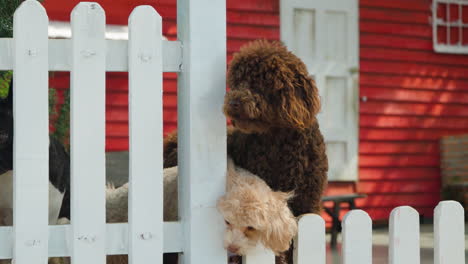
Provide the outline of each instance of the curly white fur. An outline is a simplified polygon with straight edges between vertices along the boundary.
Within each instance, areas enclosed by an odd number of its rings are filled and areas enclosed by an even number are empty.
[[[292,193],[276,192],[272,190],[263,180],[246,170],[234,166],[232,160],[228,160],[227,185],[227,191],[225,195],[219,199],[217,207],[224,217],[227,226],[224,238],[224,246],[229,252],[240,255],[244,255],[254,248],[260,242],[267,248],[271,249],[276,255],[289,249],[291,243],[293,238],[297,232],[297,224],[296,220],[288,206],[287,202],[293,195]]]

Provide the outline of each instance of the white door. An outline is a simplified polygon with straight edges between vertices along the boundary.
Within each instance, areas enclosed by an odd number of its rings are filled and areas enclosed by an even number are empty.
[[[297,55],[304,61],[310,73],[316,81],[321,97],[322,109],[318,116],[321,129],[326,141],[329,164],[329,180],[336,181],[344,181],[357,180],[358,148],[358,83],[357,79],[358,65],[358,0],[280,0],[281,40]]]

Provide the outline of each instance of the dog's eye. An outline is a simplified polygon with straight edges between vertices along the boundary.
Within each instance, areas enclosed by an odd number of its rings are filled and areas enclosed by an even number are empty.
[[[226,225],[228,225],[229,227],[230,224],[231,223],[226,220],[225,221]]]
[[[256,229],[254,227],[250,226],[248,226],[247,229],[249,231],[253,231]]]

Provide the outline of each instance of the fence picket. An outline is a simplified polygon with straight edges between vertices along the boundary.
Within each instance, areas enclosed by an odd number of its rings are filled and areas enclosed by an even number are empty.
[[[275,262],[275,256],[272,251],[264,248],[262,244],[258,244],[256,248],[246,256],[243,256],[242,261],[243,264],[274,264]]]
[[[48,205],[48,178],[48,146],[49,142],[48,133],[48,19],[45,9],[36,0],[27,0],[21,4],[14,14],[14,87],[14,163],[13,178],[14,198],[13,227],[14,237],[13,256],[16,264],[23,264],[46,263],[48,255],[48,226],[49,222]]]
[[[352,210],[346,214],[343,220],[343,245],[342,250],[343,264],[372,264],[372,221],[368,214],[361,210]]]
[[[390,264],[420,264],[420,254],[419,213],[414,208],[407,206],[401,206],[392,210],[390,215],[389,238],[389,258]]]
[[[72,246],[72,263],[80,263],[96,264],[105,263],[105,112],[105,57],[106,51],[104,35],[105,27],[105,15],[103,10],[97,3],[82,2],[73,9],[71,18],[72,32],[71,102],[71,219],[73,239]]]
[[[461,204],[455,201],[441,201],[434,210],[434,264],[465,264],[465,240],[464,209]]]
[[[162,95],[162,18],[151,6],[140,6],[133,11],[129,20],[129,124],[130,156],[129,160],[130,170],[129,195],[129,263],[162,263],[163,245],[163,169],[162,142],[163,138]]]
[[[318,215],[314,214],[308,214],[300,217],[298,223],[298,234],[294,242],[294,264],[305,264],[310,263],[321,264],[325,264],[326,260],[326,250],[325,227],[325,223],[322,217]]]

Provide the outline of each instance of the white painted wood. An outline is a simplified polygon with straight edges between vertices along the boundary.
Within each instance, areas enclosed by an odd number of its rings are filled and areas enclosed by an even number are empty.
[[[24,264],[47,263],[48,238],[47,229],[49,216],[48,211],[48,189],[49,185],[48,162],[49,131],[48,122],[48,52],[47,31],[48,19],[45,9],[37,1],[27,0],[21,4],[14,14],[14,63],[13,68],[14,88],[13,101],[14,122],[13,181],[13,229],[14,241],[13,252],[15,264]]]
[[[307,214],[301,216],[298,221],[298,234],[294,242],[294,264],[307,264],[311,263],[318,264],[326,264],[326,249],[325,226],[325,222],[321,216],[314,214]]]
[[[409,206],[401,206],[392,210],[390,215],[389,234],[389,264],[420,264],[420,254],[419,213],[413,208]]]
[[[0,259],[11,259],[13,256],[13,230],[12,226],[8,226],[6,227],[0,227]]]
[[[345,215],[342,226],[343,228],[342,232],[343,236],[343,245],[342,250],[343,264],[372,264],[372,221],[368,214],[361,210],[352,210]]]
[[[72,231],[70,225],[51,225],[49,228],[49,257],[55,257],[70,256],[71,252]],[[115,224],[106,224],[106,251],[108,255],[115,255],[128,254],[128,223],[117,223]],[[164,253],[175,252],[182,252],[183,240],[182,228],[179,222],[164,222]],[[13,240],[12,236],[13,234],[12,227],[0,227],[0,259],[7,259],[12,258],[13,254],[12,247]]]
[[[185,251],[182,257],[182,264],[215,263],[225,263],[227,254],[221,243],[223,235],[224,226],[222,217],[216,209],[217,199],[225,192],[226,150],[226,120],[221,110],[223,104],[226,87],[226,1],[198,0],[177,0],[178,39],[182,42],[183,50],[183,68],[178,78],[178,103],[179,163],[179,209],[185,236]],[[207,7],[209,7],[209,15],[207,15]]]
[[[129,136],[130,149],[129,164],[130,168],[129,183],[129,240],[130,244],[129,251],[129,263],[162,263],[163,247],[163,155],[162,151],[163,129],[162,96],[163,74],[162,57],[162,17],[150,6],[139,6],[132,13],[129,19]]]
[[[330,166],[328,175],[329,180],[338,181],[357,180],[358,148],[358,91],[357,70],[359,65],[358,61],[358,0],[333,0],[321,1],[299,0],[280,0],[281,40],[298,56],[305,62],[310,74],[314,76],[321,97],[322,109],[318,116],[319,123],[327,145],[327,152]]]
[[[70,71],[71,67],[71,39],[49,39],[49,71]],[[106,40],[106,44],[107,48],[106,53],[106,71],[117,72],[124,72],[128,71],[128,56],[127,52],[128,48],[128,40]],[[164,72],[179,72],[182,61],[182,49],[180,41],[171,41],[163,40],[163,66]],[[13,39],[5,38],[0,38],[0,70],[11,70],[13,67]]]
[[[105,67],[106,43],[104,38],[105,16],[103,9],[97,3],[82,2],[73,9],[71,17],[72,31],[71,104],[71,213],[72,235],[72,263],[81,264],[81,263],[96,264],[105,263]]]
[[[436,206],[434,213],[434,264],[465,264],[465,236],[464,213],[464,209],[457,201],[442,201]]]
[[[248,255],[244,256],[243,257],[242,263],[245,264],[275,264],[275,257],[274,253],[270,250],[265,248],[261,243],[257,244],[256,248],[251,251]]]

